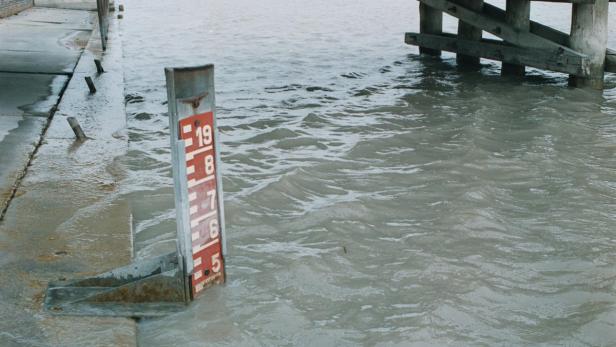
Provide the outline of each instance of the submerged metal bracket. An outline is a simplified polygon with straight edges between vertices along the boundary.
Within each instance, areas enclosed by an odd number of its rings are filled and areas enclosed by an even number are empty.
[[[72,281],[61,281],[50,283],[45,300],[45,308],[54,314],[69,315],[116,316],[144,317],[160,316],[179,311],[185,308],[190,301],[189,290],[185,283],[181,257],[176,252],[159,257],[145,260],[101,274],[95,277]]]

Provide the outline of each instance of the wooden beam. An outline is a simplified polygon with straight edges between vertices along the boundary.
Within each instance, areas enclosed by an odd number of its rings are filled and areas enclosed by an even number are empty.
[[[583,53],[588,56],[589,64],[588,63],[589,75],[583,77],[572,75],[569,81],[571,86],[582,87],[587,86],[596,89],[603,89],[607,47],[608,31],[608,9],[609,5],[608,0],[596,0],[595,4],[573,4],[573,8],[570,41],[571,48]]]
[[[420,22],[420,32],[427,34],[438,34],[442,33],[443,14],[442,11],[437,10],[430,7],[422,3],[419,4]],[[426,54],[434,56],[441,56],[441,51],[428,48],[420,47],[419,49],[421,54]]]
[[[441,10],[474,26],[501,38],[510,43],[523,47],[545,48],[552,49],[559,49],[574,54],[578,53],[563,45],[559,44],[527,31],[521,31],[507,24],[503,21],[489,15],[485,11],[474,11],[447,0],[420,0],[421,2],[433,7]]]
[[[569,34],[559,31],[550,27],[534,21],[530,21],[530,32],[543,38],[554,42],[563,46],[569,46]],[[484,11],[488,16],[492,17],[497,20],[506,21],[506,12],[498,7],[491,5],[487,3],[484,3]]]
[[[570,54],[557,50],[522,47],[513,46],[497,40],[483,39],[479,42],[459,39],[456,35],[450,34],[432,35],[413,33],[407,33],[405,37],[405,43],[414,45],[428,47],[435,49],[501,61],[514,64],[531,66],[537,68],[555,71],[580,76],[587,76],[587,58],[578,54]]]
[[[596,0],[533,0],[531,1],[542,2],[552,2],[559,3],[586,4],[594,4]],[[616,0],[609,0],[609,2],[616,2]]]
[[[458,37],[461,39],[473,41],[480,41],[482,38],[482,30],[463,20],[459,20],[458,25]],[[462,54],[458,54],[456,58],[458,65],[465,68],[476,69],[480,69],[480,58],[475,56],[469,56]],[[471,10],[477,11],[481,11],[483,6],[483,0],[455,0],[456,3]]]
[[[534,21],[530,21],[530,32],[534,34],[564,46],[570,47],[570,35],[542,24]],[[506,20],[506,12],[497,7],[484,2],[484,12],[490,16],[500,20]],[[616,50],[611,49],[607,49],[605,72],[612,72],[616,73]],[[616,2],[616,0],[609,0],[613,2]]]
[[[564,3],[579,3],[590,4],[594,4],[595,0],[533,0],[531,1],[540,2],[545,2]]]
[[[521,31],[530,31],[530,0],[507,0],[506,3],[506,15],[505,13],[506,22],[515,28]],[[502,75],[517,76],[524,76],[525,72],[525,65],[510,64],[503,61],[501,73]]]

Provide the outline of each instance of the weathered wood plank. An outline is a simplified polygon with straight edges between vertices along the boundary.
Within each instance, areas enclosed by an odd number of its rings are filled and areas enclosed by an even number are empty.
[[[420,22],[420,32],[427,34],[438,34],[442,33],[443,14],[442,11],[437,10],[430,7],[422,3],[419,4]],[[441,56],[441,51],[423,47],[420,47],[420,53],[435,56]]]
[[[564,46],[569,47],[569,34],[559,31],[550,27],[534,21],[530,21],[530,32],[543,38]],[[498,7],[491,5],[487,3],[484,3],[484,11],[488,16],[492,17],[497,20],[506,21],[506,12]]]
[[[608,35],[608,0],[596,0],[595,4],[573,4],[573,8],[570,41],[571,48],[588,56],[588,67],[589,75],[583,77],[572,75],[569,81],[571,86],[582,87],[587,86],[596,89],[603,89]]]
[[[606,56],[605,71],[608,72],[616,73],[616,50],[614,50],[608,49],[607,52]]]
[[[569,54],[560,50],[523,47],[513,46],[500,41],[495,40],[483,39],[479,42],[459,39],[456,35],[450,34],[432,35],[413,33],[407,33],[405,37],[405,42],[409,44],[427,47],[435,49],[501,61],[513,64],[523,65],[580,76],[587,76],[587,58],[578,54]]]
[[[565,46],[559,44],[527,31],[521,31],[507,24],[503,21],[488,15],[485,11],[474,11],[447,0],[419,0],[430,6],[441,10],[459,19],[501,38],[510,43],[524,47],[562,49],[576,55],[578,53]]]
[[[480,41],[482,38],[482,30],[463,20],[459,20],[458,25],[458,37],[461,39],[473,41]],[[474,69],[479,69],[481,66],[479,57],[469,56],[462,54],[458,54],[456,59],[459,66]],[[483,7],[483,0],[453,0],[458,4],[473,11],[481,11]]]
[[[507,0],[506,3],[506,15],[505,13],[506,22],[515,28],[521,31],[530,31],[530,0]],[[502,75],[517,76],[524,76],[525,72],[525,65],[510,64],[503,61],[501,73]]]

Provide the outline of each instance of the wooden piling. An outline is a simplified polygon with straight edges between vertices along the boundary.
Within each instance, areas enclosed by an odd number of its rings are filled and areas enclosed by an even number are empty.
[[[442,32],[443,15],[442,11],[437,10],[426,5],[422,3],[419,4],[420,24],[420,33],[431,34],[441,34]],[[441,51],[439,50],[423,47],[419,47],[420,54],[425,54],[435,56],[441,56]]]
[[[582,87],[586,86],[597,89],[603,89],[608,33],[608,14],[609,0],[596,0],[594,4],[573,4],[572,23],[571,27],[570,44],[571,48],[588,56],[588,64],[586,68],[588,72],[588,77],[570,76],[569,81],[569,85],[577,87]]]
[[[479,0],[420,0],[420,33],[405,33],[405,43],[419,46],[421,53],[439,55],[442,50],[457,53],[458,65],[463,68],[475,69],[480,68],[480,58],[484,58],[501,61],[503,65],[502,74],[524,76],[526,66],[560,72],[570,75],[570,86],[588,86],[598,89],[603,89],[604,72],[616,72],[616,52],[607,48],[608,22],[608,3],[615,0],[551,0],[573,3],[573,10],[571,36],[542,24],[530,20],[530,0],[507,0],[507,11]],[[458,19],[458,35],[442,32],[442,17],[445,13]],[[502,40],[482,39],[482,31],[496,36]]]
[[[479,41],[482,39],[482,30],[470,24],[460,20],[458,24],[458,38],[462,40]],[[459,66],[467,68],[478,69],[480,66],[480,58],[475,56],[470,56],[462,54],[458,54],[456,59]],[[471,10],[477,11],[481,11],[483,7],[483,0],[457,0],[456,3]]]
[[[530,0],[507,0],[506,5],[506,22],[521,31],[530,31]],[[504,62],[503,61],[501,73],[504,76],[524,76],[525,72],[525,65],[512,64]]]

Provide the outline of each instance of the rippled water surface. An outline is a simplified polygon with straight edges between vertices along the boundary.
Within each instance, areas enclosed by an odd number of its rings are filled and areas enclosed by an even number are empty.
[[[499,64],[486,62],[481,72],[458,72],[453,54],[439,60],[417,57],[417,49],[403,44],[403,32],[418,30],[417,2],[404,0],[365,1],[323,0],[215,0],[126,0],[127,11],[122,23],[131,147],[125,162],[131,175],[126,183],[134,214],[137,256],[145,257],[173,250],[175,230],[163,67],[215,63],[219,125],[221,132],[228,247],[228,284],[211,289],[184,313],[140,323],[141,346],[400,345],[564,345],[613,346],[616,342],[616,77],[607,77],[607,89],[601,93],[566,88],[566,76],[532,70],[524,81],[501,79]],[[533,17],[567,31],[570,17],[567,5],[533,4]],[[610,23],[611,46],[616,46],[616,19]],[[455,31],[455,21],[446,20],[446,28]],[[616,18],[616,6],[611,5],[611,18]]]

